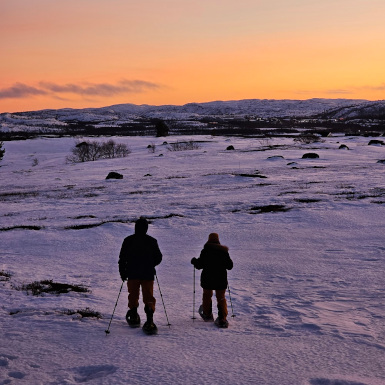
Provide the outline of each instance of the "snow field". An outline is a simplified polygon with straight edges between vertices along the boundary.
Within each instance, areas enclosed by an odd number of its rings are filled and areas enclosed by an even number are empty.
[[[331,137],[320,143],[299,147],[289,138],[272,138],[268,142],[255,139],[213,137],[170,137],[166,138],[135,137],[113,139],[127,144],[133,152],[126,158],[66,165],[65,159],[74,143],[72,138],[42,139],[5,143],[6,154],[0,166],[0,271],[11,273],[10,279],[1,278],[1,307],[0,384],[166,384],[379,385],[385,383],[385,342],[383,212],[385,189],[383,185],[384,165],[375,162],[385,158],[383,147],[367,146],[367,138]],[[133,222],[141,214],[152,220],[148,233],[157,238],[164,258],[157,272],[171,327],[169,329],[156,282],[157,309],[155,319],[159,329],[159,336],[144,336],[140,329],[129,329],[124,319],[127,303],[126,290],[122,291],[108,337],[105,333],[121,284],[117,264],[121,242],[133,229]],[[193,269],[189,261],[198,255],[209,233],[218,232],[222,243],[228,245],[235,268],[228,274],[235,319],[228,298],[230,328],[222,331],[198,318],[193,322]],[[15,288],[43,279],[86,286],[91,293],[47,294],[37,297]],[[200,140],[200,149],[191,151],[169,152],[163,141]],[[66,309],[77,310],[88,307],[104,315],[100,320],[65,314]],[[280,204],[281,212],[260,212],[256,207]],[[124,174],[123,180],[104,180],[110,170]],[[199,272],[196,272],[196,311],[200,302]],[[317,152],[320,159],[300,159],[305,152]],[[151,142],[157,145],[153,154],[146,149]],[[337,150],[341,142],[347,144],[351,150]],[[25,226],[36,226],[41,230],[27,230]],[[228,145],[234,145],[235,151],[225,151]],[[34,157],[40,161],[33,167]],[[139,313],[144,318],[143,305]]]

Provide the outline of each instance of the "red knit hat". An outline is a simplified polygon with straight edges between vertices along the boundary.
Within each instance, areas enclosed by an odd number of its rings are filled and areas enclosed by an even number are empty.
[[[220,244],[219,237],[220,236],[216,233],[210,233],[208,239],[208,243],[213,243]]]

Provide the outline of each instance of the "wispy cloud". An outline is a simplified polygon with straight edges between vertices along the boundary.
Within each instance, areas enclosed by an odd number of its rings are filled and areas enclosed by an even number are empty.
[[[329,94],[334,95],[346,95],[351,94],[355,92],[355,90],[341,89],[333,89],[325,91]]]
[[[90,83],[76,84],[72,83],[64,84],[59,84],[41,81],[37,86],[32,86],[21,83],[16,83],[11,87],[0,89],[0,99],[13,98],[21,98],[40,95],[50,95],[54,97],[59,97],[64,94],[70,95],[69,94],[81,96],[99,96],[108,97],[128,93],[138,93],[161,88],[159,84],[142,80],[126,80],[124,79],[114,84],[104,83],[98,83],[94,84]]]
[[[367,89],[378,91],[384,91],[385,89],[385,83],[380,84],[382,85],[377,86],[373,86],[365,87]]]
[[[7,88],[0,89],[0,99],[13,98],[22,98],[30,96],[43,95],[47,94],[47,91],[43,89],[31,86],[21,83],[16,83],[12,86]]]

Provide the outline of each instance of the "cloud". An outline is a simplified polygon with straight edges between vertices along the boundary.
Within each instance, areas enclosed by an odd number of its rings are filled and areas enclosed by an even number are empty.
[[[328,94],[337,95],[342,95],[351,94],[355,92],[354,90],[338,89],[334,89],[326,91]]]
[[[47,91],[43,89],[39,88],[38,88],[21,83],[16,83],[12,86],[7,88],[1,89],[0,90],[0,99],[13,98],[22,98],[30,96],[42,95],[46,95]]]
[[[378,86],[366,87],[372,90],[379,91],[384,91],[385,89],[385,83],[382,83],[382,84]]]
[[[162,87],[158,84],[142,80],[127,80],[123,79],[115,84],[101,83],[91,84],[93,83],[77,84],[70,83],[66,84],[59,84],[41,81],[37,86],[29,86],[21,83],[17,83],[8,88],[0,89],[0,99],[11,98],[21,98],[38,95],[50,95],[54,97],[59,97],[63,94],[69,94],[81,96],[98,96],[109,97],[129,93],[139,93],[151,90],[155,90]]]

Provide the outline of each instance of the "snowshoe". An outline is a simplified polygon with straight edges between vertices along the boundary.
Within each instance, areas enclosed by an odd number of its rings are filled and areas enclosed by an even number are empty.
[[[153,317],[154,311],[147,305],[146,304],[144,309],[147,317],[147,319],[142,328],[143,331],[148,335],[156,334],[158,329],[157,328],[157,327],[153,321]]]
[[[134,328],[140,326],[140,317],[138,313],[137,312],[137,308],[133,308],[133,309],[128,310],[126,314],[126,320],[129,326]]]
[[[146,321],[143,326],[142,329],[143,330],[145,334],[150,335],[156,334],[158,330],[156,325],[154,324],[156,323]]]
[[[229,324],[227,320],[222,318],[219,318],[219,317],[214,321],[216,322],[214,322],[217,327],[222,328],[228,328]]]
[[[208,315],[204,314],[203,309],[203,308],[202,304],[199,308],[198,312],[199,314],[205,322],[209,322],[214,321],[213,314]]]

